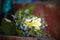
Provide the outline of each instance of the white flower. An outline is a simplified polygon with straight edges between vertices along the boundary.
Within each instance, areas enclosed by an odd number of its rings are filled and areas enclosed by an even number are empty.
[[[41,22],[41,18],[37,18],[39,19],[33,19],[32,23],[33,22],[37,22],[36,23],[37,26],[41,26],[42,25]]]
[[[38,18],[36,17],[31,18],[34,20]]]
[[[43,25],[39,22],[38,25],[39,26]]]
[[[22,13],[22,11],[19,11],[19,13]]]
[[[26,9],[25,12],[27,15],[29,13],[29,9]]]
[[[25,20],[31,21],[31,19],[27,19]]]
[[[39,18],[37,19],[35,20],[41,22],[41,18]]]

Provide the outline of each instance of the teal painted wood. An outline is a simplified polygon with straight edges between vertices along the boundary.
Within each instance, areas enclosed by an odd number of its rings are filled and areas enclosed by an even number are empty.
[[[11,6],[12,0],[3,0],[2,3],[2,12],[6,13],[7,12],[11,9]]]
[[[15,0],[15,2],[19,3],[28,2],[37,2],[39,0]]]
[[[32,0],[14,0],[17,2],[21,2],[19,3],[26,2],[32,2]]]

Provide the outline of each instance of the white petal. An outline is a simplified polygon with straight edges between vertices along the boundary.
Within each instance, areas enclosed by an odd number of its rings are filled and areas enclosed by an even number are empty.
[[[29,13],[29,9],[26,9],[25,12],[27,15]]]
[[[36,20],[40,22],[41,20],[41,18],[39,18]]]
[[[41,26],[43,24],[39,23],[38,22],[38,26]]]
[[[5,18],[5,19],[7,22],[11,22],[11,20]]]

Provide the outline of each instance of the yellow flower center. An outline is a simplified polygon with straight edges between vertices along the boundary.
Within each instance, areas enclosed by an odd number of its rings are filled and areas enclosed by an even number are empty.
[[[34,29],[38,29],[36,30],[40,29],[38,23],[39,25],[39,21],[33,21],[26,19],[25,22],[26,25],[32,27],[32,26],[36,28]]]

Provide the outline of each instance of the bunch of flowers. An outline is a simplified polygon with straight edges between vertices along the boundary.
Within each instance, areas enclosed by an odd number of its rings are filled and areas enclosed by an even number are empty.
[[[43,22],[41,17],[38,17],[32,14],[33,8],[34,10],[34,5],[32,4],[33,5],[29,5],[29,6],[25,8],[25,7],[19,10],[14,14],[16,15],[12,15],[15,21],[16,25],[16,29],[19,36],[32,36],[30,37],[37,36],[44,36],[45,34],[44,30],[43,29],[44,24],[41,22]]]

